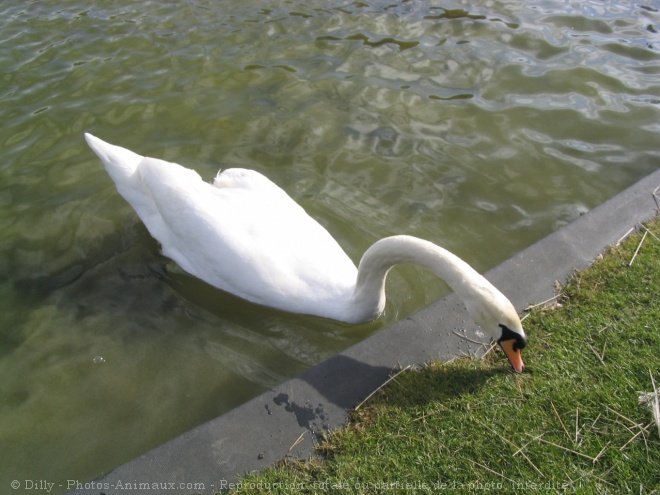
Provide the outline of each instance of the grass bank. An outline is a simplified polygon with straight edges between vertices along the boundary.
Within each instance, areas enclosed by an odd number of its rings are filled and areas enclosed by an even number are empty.
[[[485,359],[461,359],[448,363],[433,363],[419,370],[402,372],[353,413],[346,428],[330,433],[318,447],[319,459],[304,461],[286,459],[266,471],[243,478],[242,487],[230,493],[320,493],[367,494],[464,492],[618,494],[660,494],[660,433],[649,405],[640,403],[639,397],[660,387],[660,222],[656,220],[605,253],[593,266],[574,275],[567,285],[560,287],[560,296],[547,307],[533,308],[524,322],[530,342],[523,355],[530,371],[518,376],[508,371],[499,349],[488,353]]]

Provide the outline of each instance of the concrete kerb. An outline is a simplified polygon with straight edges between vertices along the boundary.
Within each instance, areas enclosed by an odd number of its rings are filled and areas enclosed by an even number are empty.
[[[486,335],[471,324],[463,305],[454,294],[444,298],[290,380],[213,420],[209,421],[123,465],[97,480],[79,484],[70,494],[75,495],[167,493],[172,494],[210,494],[229,487],[247,472],[262,469],[287,456],[306,458],[312,455],[315,444],[324,430],[338,428],[345,424],[348,410],[352,409],[400,368],[467,354],[484,354]],[[660,169],[606,202],[489,271],[486,276],[508,296],[519,311],[531,304],[551,298],[554,294],[554,281],[565,281],[574,270],[586,267],[608,246],[617,242],[634,226],[653,217],[658,207],[652,193],[660,186]],[[529,345],[535,345],[532,333]]]

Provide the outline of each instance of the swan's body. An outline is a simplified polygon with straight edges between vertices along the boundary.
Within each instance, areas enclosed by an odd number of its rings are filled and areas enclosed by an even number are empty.
[[[351,323],[368,321],[380,315],[385,305],[385,278],[390,268],[397,263],[416,263],[429,269],[446,281],[463,301],[474,320],[500,342],[515,342],[513,351],[506,353],[517,372],[524,369],[518,349],[524,347],[526,338],[516,311],[504,295],[460,258],[430,242],[409,236],[395,236],[379,240],[365,252],[358,269],[330,234],[281,189],[260,173],[243,169],[229,169],[218,174],[212,184],[205,183],[196,172],[176,164],[139,155],[86,134],[86,141],[102,161],[121,195],[129,202],[154,238],[161,242],[163,254],[177,262],[184,270],[214,286],[256,303],[292,312],[316,315]]]

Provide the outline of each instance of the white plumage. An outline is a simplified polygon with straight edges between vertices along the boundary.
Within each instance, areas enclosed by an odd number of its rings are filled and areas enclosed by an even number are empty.
[[[473,319],[501,344],[517,372],[524,369],[519,350],[526,344],[526,338],[516,311],[506,297],[461,259],[430,242],[410,236],[394,236],[377,241],[363,256],[358,269],[331,235],[280,188],[258,172],[244,169],[230,169],[219,173],[212,184],[204,182],[196,172],[173,163],[141,156],[123,148],[109,144],[89,134],[84,134],[87,142],[103,163],[121,195],[130,203],[153,237],[161,243],[163,254],[177,262],[184,270],[212,285],[253,302],[291,312],[317,315],[351,323],[363,322],[375,318],[383,311],[385,303],[385,278],[390,268],[397,263],[414,263],[424,266],[446,281],[463,301]]]

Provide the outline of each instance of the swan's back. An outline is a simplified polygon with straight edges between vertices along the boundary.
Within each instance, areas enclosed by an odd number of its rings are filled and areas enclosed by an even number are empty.
[[[142,157],[122,148],[108,144],[90,135],[85,135],[89,144],[103,162],[121,195],[129,202],[150,232],[162,245],[163,254],[173,259],[186,271],[212,285],[254,302],[293,312],[312,314],[341,319],[352,296],[357,274],[356,267],[326,230],[314,220],[280,188],[258,172],[242,169],[229,169],[217,175],[213,185],[203,182],[196,172],[166,161]]]

